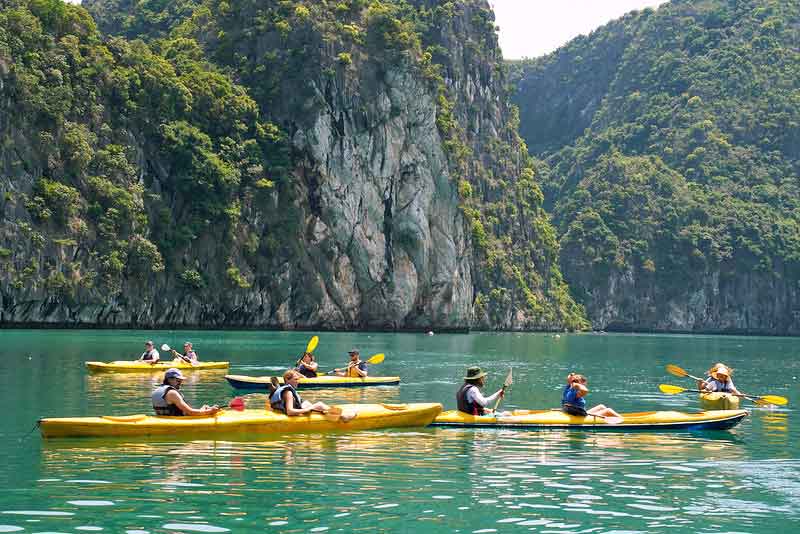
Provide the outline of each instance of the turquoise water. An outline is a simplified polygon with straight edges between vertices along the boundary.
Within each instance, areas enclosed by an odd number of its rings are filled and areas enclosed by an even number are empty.
[[[800,532],[800,433],[793,419],[800,365],[797,339],[694,336],[495,334],[438,335],[321,333],[317,354],[322,370],[345,364],[347,350],[356,345],[364,356],[385,352],[386,362],[371,367],[371,374],[402,375],[401,387],[307,391],[304,397],[332,402],[394,402],[439,401],[454,409],[454,394],[468,365],[480,365],[489,371],[488,393],[499,387],[509,367],[513,367],[515,383],[503,403],[506,408],[557,407],[565,374],[574,369],[589,376],[589,404],[604,403],[622,411],[699,408],[693,394],[662,396],[657,387],[660,382],[692,387],[692,382],[665,374],[664,365],[674,362],[697,375],[718,359],[735,368],[735,382],[741,391],[788,396],[791,405],[778,409],[757,408],[733,431],[665,434],[422,429],[375,431],[346,434],[277,436],[248,442],[93,440],[43,440],[33,428],[38,417],[149,413],[149,393],[159,376],[125,375],[87,375],[83,361],[133,358],[142,352],[145,338],[178,347],[189,338],[202,360],[231,360],[231,374],[276,375],[303,350],[311,334],[298,332],[0,331],[0,396],[10,418],[0,428],[0,447],[6,460],[0,468],[0,532],[124,532],[130,534],[192,532],[621,532]],[[184,387],[191,404],[226,403],[234,394],[219,371],[193,374]],[[263,404],[263,394],[246,395],[249,405]]]

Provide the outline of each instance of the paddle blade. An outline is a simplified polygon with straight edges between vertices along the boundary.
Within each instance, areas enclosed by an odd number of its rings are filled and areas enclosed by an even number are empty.
[[[668,364],[666,367],[667,372],[675,376],[682,377],[687,377],[689,373],[682,368],[676,365]]]
[[[305,353],[306,352],[311,353],[317,347],[319,340],[318,336],[314,335],[310,340],[307,345]]]
[[[370,357],[367,361],[368,364],[379,364],[383,362],[385,358],[385,354],[381,353],[379,353]]]
[[[236,411],[243,411],[245,408],[245,404],[242,398],[240,397],[235,397],[235,398],[231,400],[228,407]]]
[[[166,344],[162,344],[162,346],[160,347],[162,351],[169,351],[171,350],[170,346]]]
[[[788,404],[788,399],[784,397],[775,395],[765,395],[758,398],[757,400],[765,403],[777,405],[782,406]]]
[[[660,391],[666,394],[677,394],[686,391],[686,389],[677,386],[665,384],[660,384],[659,387]]]
[[[508,375],[507,375],[503,385],[504,388],[507,388],[512,385],[513,381],[512,369],[509,369],[509,371]]]

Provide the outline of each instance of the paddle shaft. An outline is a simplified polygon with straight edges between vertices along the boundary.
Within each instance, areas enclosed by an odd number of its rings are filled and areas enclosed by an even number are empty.
[[[744,394],[738,394],[730,392],[714,392],[702,390],[692,389],[685,389],[680,393],[684,392],[703,393],[724,393],[733,396],[747,399],[755,403],[769,402],[757,397],[753,396]]]

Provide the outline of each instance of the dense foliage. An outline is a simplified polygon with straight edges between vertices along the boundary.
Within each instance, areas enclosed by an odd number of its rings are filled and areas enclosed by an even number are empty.
[[[554,114],[547,120],[532,121],[522,128],[536,152],[547,158],[551,167],[545,194],[553,208],[563,250],[562,266],[572,288],[594,317],[613,300],[622,308],[621,326],[651,326],[669,304],[686,300],[712,277],[720,277],[719,289],[731,292],[728,305],[742,307],[755,286],[745,280],[764,279],[775,295],[760,295],[760,299],[776,299],[788,290],[790,302],[800,279],[800,63],[800,6],[797,2],[708,0],[703,2],[676,0],[656,10],[633,14],[573,42],[549,56],[514,66],[519,90],[516,96],[524,118],[542,116],[541,97],[550,98]],[[796,302],[776,309],[771,324],[740,324],[740,330],[787,331]],[[614,279],[635,279],[635,291],[627,296],[613,295]],[[645,297],[652,312],[647,318],[635,309]],[[558,146],[547,143],[546,139],[559,140]]]
[[[71,298],[85,289],[120,300],[148,297],[137,289],[147,284],[221,298],[225,291],[246,292],[254,287],[283,295],[305,285],[302,278],[287,282],[272,274],[290,264],[301,272],[311,256],[307,220],[318,213],[314,180],[302,172],[303,156],[289,142],[317,107],[336,106],[343,94],[358,104],[359,92],[392,67],[400,66],[426,82],[437,104],[436,123],[449,159],[451,178],[461,194],[464,219],[472,235],[476,321],[483,327],[584,328],[583,310],[571,299],[558,268],[556,235],[543,209],[538,172],[517,134],[517,125],[504,97],[504,75],[491,12],[483,0],[445,1],[365,0],[315,1],[287,0],[227,2],[223,0],[179,1],[90,0],[84,3],[102,29],[101,33],[84,8],[52,0],[0,0],[1,115],[15,120],[0,121],[1,135],[17,149],[2,151],[3,166],[38,178],[32,187],[12,181],[3,201],[27,211],[7,233],[20,229],[31,236],[32,249],[15,242],[13,253],[0,255],[11,271],[17,290],[34,290],[45,282]],[[463,102],[465,73],[502,97],[499,107],[492,98],[471,107]],[[314,303],[313,284],[306,284],[306,300]]]

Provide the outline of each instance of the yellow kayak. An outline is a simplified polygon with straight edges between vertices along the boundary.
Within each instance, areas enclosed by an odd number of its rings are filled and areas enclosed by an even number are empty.
[[[588,416],[571,416],[559,410],[516,410],[507,416],[477,416],[454,410],[444,412],[433,421],[432,426],[505,428],[535,430],[559,429],[637,431],[710,430],[729,429],[741,422],[748,412],[744,410],[728,411],[708,411],[696,413],[688,413],[673,411],[658,411],[621,414],[623,421],[618,424],[607,424],[603,418]]]
[[[122,361],[104,362],[90,361],[86,362],[86,366],[89,372],[135,373],[139,373],[162,372],[170,368],[177,368],[182,370],[191,371],[214,369],[224,369],[229,367],[229,362],[200,361],[193,365],[181,360],[176,361],[170,360],[161,360],[153,365],[143,361]]]
[[[720,392],[714,392],[712,393],[701,393],[699,396],[702,408],[709,410],[739,410],[740,398],[732,394]]]
[[[314,378],[302,377],[299,382],[298,389],[317,388],[346,387],[360,387],[390,385],[398,385],[400,382],[400,377],[369,376],[363,378],[357,377],[345,377],[321,375]],[[226,375],[225,378],[235,389],[246,389],[263,390],[267,389],[270,383],[271,377],[255,377],[240,375]],[[283,383],[282,377],[277,377],[279,384]]]
[[[237,438],[267,434],[279,434],[309,432],[351,431],[395,427],[425,427],[443,410],[440,403],[412,403],[407,404],[361,404],[339,405],[345,414],[355,414],[354,418],[344,423],[338,416],[313,413],[308,415],[289,417],[282,413],[258,409],[249,409],[241,411],[224,410],[212,417],[202,416],[191,416],[181,417],[141,415],[63,418],[46,418],[38,421],[43,438],[72,437],[159,436],[170,437],[195,436],[227,436]]]

